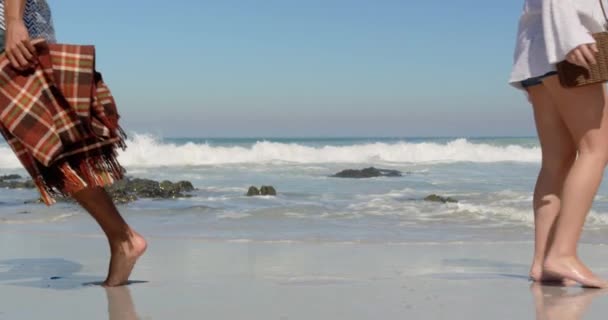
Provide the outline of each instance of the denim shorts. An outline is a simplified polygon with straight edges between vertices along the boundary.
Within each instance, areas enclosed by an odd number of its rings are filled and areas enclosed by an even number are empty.
[[[521,86],[525,88],[536,85],[542,84],[542,80],[547,77],[550,76],[557,74],[557,72],[555,71],[551,71],[541,76],[534,77],[521,81]]]
[[[4,51],[5,49],[5,30],[4,30],[0,28],[0,53]]]

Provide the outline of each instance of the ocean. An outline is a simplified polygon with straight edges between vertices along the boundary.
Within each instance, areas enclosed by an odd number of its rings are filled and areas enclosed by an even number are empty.
[[[412,243],[532,241],[533,230],[532,192],[540,164],[540,151],[536,137],[519,137],[367,138],[160,138],[144,134],[131,134],[126,151],[120,153],[119,161],[127,168],[128,176],[161,180],[189,180],[197,189],[190,198],[174,200],[143,199],[119,207],[129,222],[142,233],[162,237],[194,237],[220,241],[241,242],[257,241],[268,242]],[[41,204],[26,204],[38,196],[35,190],[6,190],[0,190],[0,230],[15,230],[98,234],[99,229],[85,212],[73,204],[61,203],[49,208]],[[608,191],[603,184],[588,219],[583,242],[604,243],[603,233],[608,230]],[[403,176],[365,179],[343,179],[330,176],[344,169],[361,169],[371,166],[402,171]],[[0,147],[0,168],[2,174],[25,174],[7,145],[3,143]],[[249,197],[245,195],[249,186],[273,185],[278,192],[278,196]],[[453,197],[458,203],[441,203],[424,201],[425,197],[432,194]]]

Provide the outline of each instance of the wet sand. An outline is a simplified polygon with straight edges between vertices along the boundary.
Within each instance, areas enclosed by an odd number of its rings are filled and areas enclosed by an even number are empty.
[[[104,238],[83,234],[50,234],[3,231],[0,235],[0,319],[301,319],[549,319],[553,320],[604,319],[608,311],[607,292],[589,289],[531,286],[527,279],[528,264],[531,253],[531,242],[485,243],[374,244],[217,242],[193,238],[173,238],[151,237],[149,250],[134,271],[131,286],[107,290],[95,284],[104,279],[108,254]],[[604,276],[608,275],[606,247],[598,245],[581,245],[581,255],[596,272]]]

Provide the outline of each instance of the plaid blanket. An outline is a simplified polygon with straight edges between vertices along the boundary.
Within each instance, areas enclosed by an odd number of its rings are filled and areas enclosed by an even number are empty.
[[[95,48],[91,46],[56,44],[40,42],[35,45],[38,55],[38,64],[34,69],[25,72],[14,69],[5,54],[0,55],[0,130],[20,161],[33,179],[41,194],[43,201],[48,205],[54,204],[56,195],[68,196],[88,186],[104,186],[122,178],[125,172],[116,159],[116,148],[125,148],[124,140],[125,136],[118,124],[119,117],[115,103],[110,91],[95,68]]]

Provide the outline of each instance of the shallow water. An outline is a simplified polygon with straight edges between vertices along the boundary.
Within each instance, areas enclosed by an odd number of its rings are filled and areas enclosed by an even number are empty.
[[[190,180],[197,189],[188,200],[142,200],[120,207],[128,219],[147,232],[169,236],[187,236],[236,241],[316,241],[380,243],[467,241],[531,241],[533,217],[531,209],[532,191],[539,167],[540,151],[535,138],[409,138],[237,139],[158,139],[145,135],[134,135],[126,152],[120,153],[120,160],[127,167],[129,175],[160,180]],[[59,204],[51,208],[36,204],[23,204],[37,196],[34,190],[1,190],[0,195],[0,223],[16,228],[56,231],[98,232],[97,228],[81,210],[71,204]],[[606,187],[602,186],[586,226],[585,242],[603,243],[602,232],[608,229],[608,200]],[[403,171],[403,176],[394,178],[342,179],[329,177],[334,173],[349,168],[363,168],[370,166]],[[272,185],[280,192],[277,197],[245,197],[249,185]],[[1,150],[0,165],[5,173],[24,173],[8,150]],[[435,203],[422,200],[431,194],[454,197],[459,203]]]

